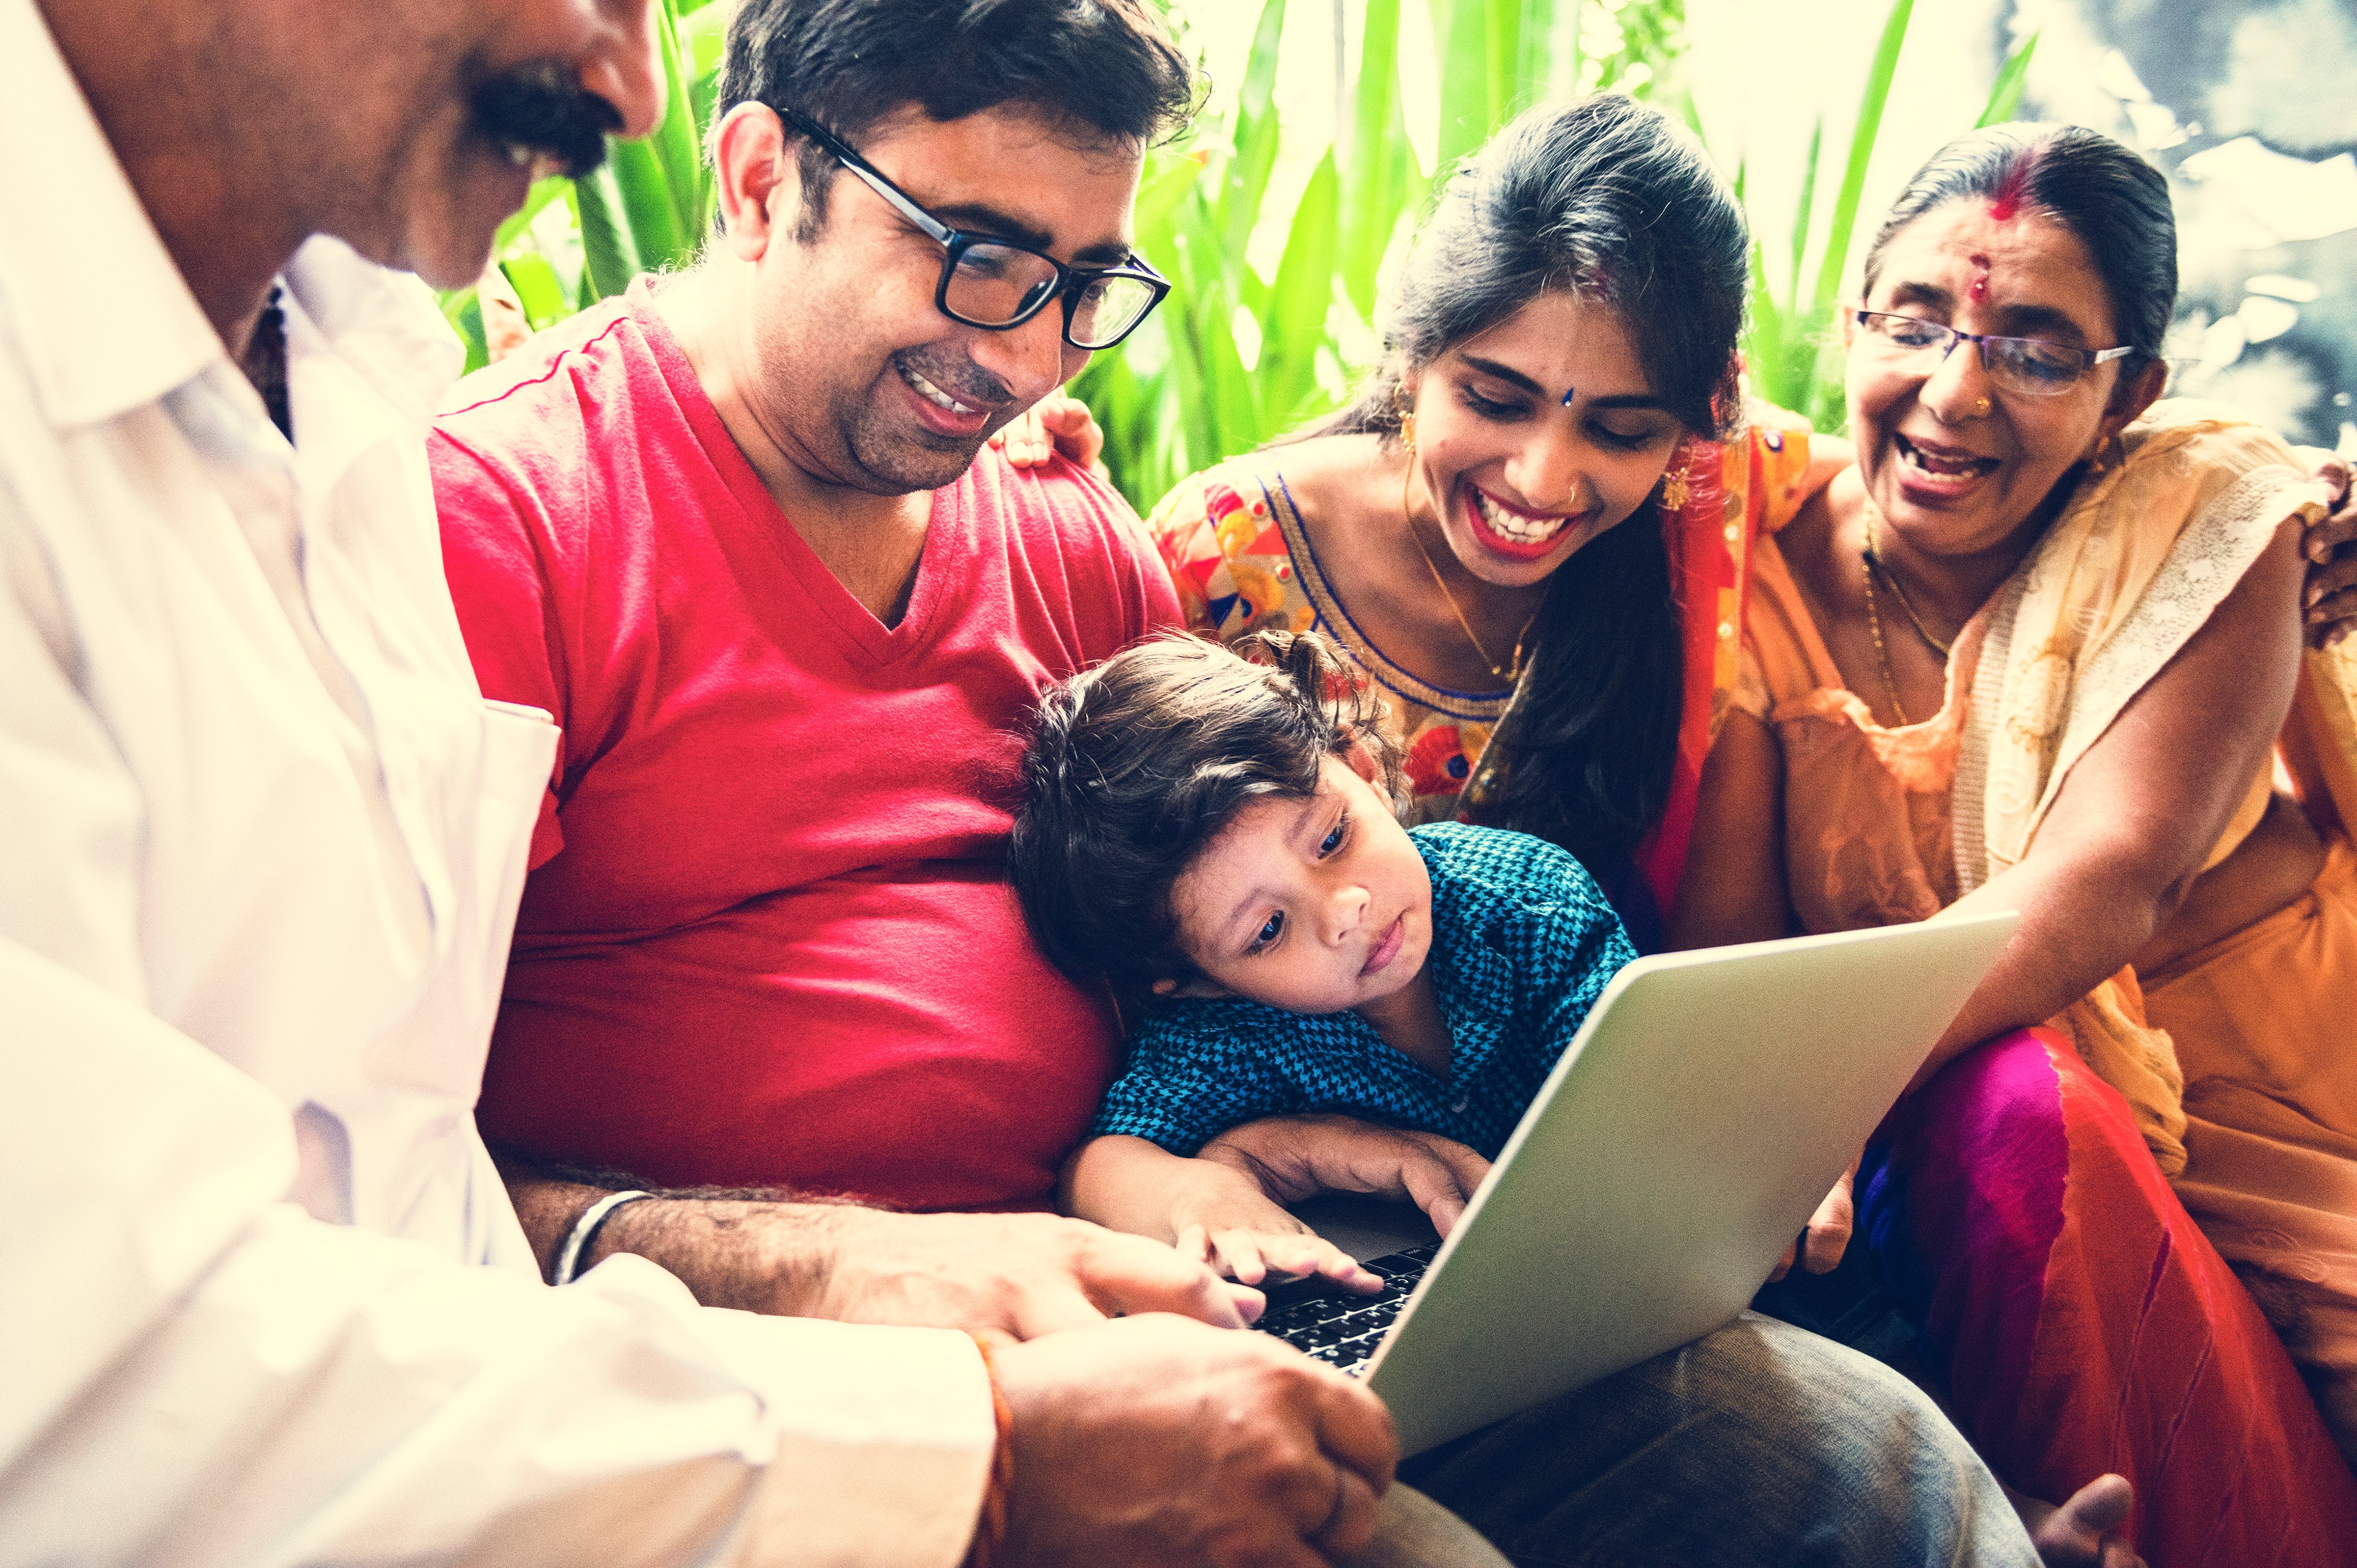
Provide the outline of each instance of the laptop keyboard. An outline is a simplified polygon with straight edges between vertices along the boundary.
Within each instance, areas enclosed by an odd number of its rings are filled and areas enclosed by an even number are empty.
[[[1304,1279],[1269,1288],[1269,1307],[1254,1326],[1351,1375],[1360,1377],[1439,1248],[1437,1242],[1403,1250],[1362,1263],[1362,1267],[1384,1279],[1384,1289],[1375,1296],[1352,1294],[1321,1279]]]

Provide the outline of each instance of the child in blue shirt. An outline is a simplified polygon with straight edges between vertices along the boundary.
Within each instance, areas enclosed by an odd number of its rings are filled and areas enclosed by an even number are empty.
[[[1158,1236],[1254,1284],[1268,1272],[1320,1273],[1366,1290],[1380,1283],[1279,1207],[1281,1178],[1246,1160],[1195,1157],[1217,1134],[1262,1116],[1330,1112],[1410,1130],[1459,1173],[1458,1190],[1421,1197],[1444,1234],[1612,974],[1636,956],[1608,901],[1577,860],[1555,845],[1521,833],[1456,823],[1402,830],[1391,811],[1396,752],[1376,723],[1381,703],[1333,644],[1316,635],[1262,632],[1230,648],[1174,635],[1134,647],[1047,693],[1028,748],[1010,851],[1010,874],[1037,940],[1060,968],[1083,982],[1103,975],[1141,1009],[1125,1067],[1062,1183],[1068,1211],[1120,1229]],[[1304,1136],[1350,1136],[1340,1120],[1310,1126]]]

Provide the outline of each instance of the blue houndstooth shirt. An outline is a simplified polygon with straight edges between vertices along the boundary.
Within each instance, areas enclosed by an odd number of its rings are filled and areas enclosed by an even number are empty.
[[[1330,1111],[1450,1137],[1493,1159],[1613,973],[1637,956],[1609,903],[1577,860],[1552,843],[1515,832],[1453,822],[1417,827],[1410,835],[1431,874],[1433,939],[1427,963],[1452,1039],[1452,1079],[1443,1082],[1386,1043],[1357,1014],[1298,1015],[1240,998],[1187,999],[1155,1004],[1145,1016],[1092,1132],[1141,1136],[1182,1157],[1230,1127],[1267,1115]]]

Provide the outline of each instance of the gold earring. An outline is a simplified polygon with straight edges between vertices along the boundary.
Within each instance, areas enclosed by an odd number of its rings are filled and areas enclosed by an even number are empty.
[[[1413,456],[1415,447],[1415,415],[1412,409],[1402,412],[1400,419],[1400,437],[1408,454]]]

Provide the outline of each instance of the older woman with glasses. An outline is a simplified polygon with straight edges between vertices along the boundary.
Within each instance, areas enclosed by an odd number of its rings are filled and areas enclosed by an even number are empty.
[[[1935,156],[1896,205],[1865,263],[1865,298],[1845,322],[1855,463],[1755,551],[1740,681],[1708,760],[1672,940],[1685,947],[1923,919],[1949,909],[2018,908],[2020,933],[1942,1042],[1862,1166],[1860,1219],[1891,1288],[1916,1306],[1954,1416],[2002,1477],[2029,1494],[2061,1498],[2110,1470],[2136,1487],[2129,1539],[2156,1563],[2335,1561],[2349,1549],[2357,1492],[2299,1378],[2312,1383],[2342,1451],[2357,1455],[2357,1059],[2347,1018],[2357,1001],[2357,869],[2345,833],[2357,808],[2357,656],[2301,650],[2302,536],[2330,499],[2277,439],[2227,410],[2158,400],[2178,267],[2169,192],[2159,172],[2108,139],[2081,129],[2015,125],[1972,133]]]

